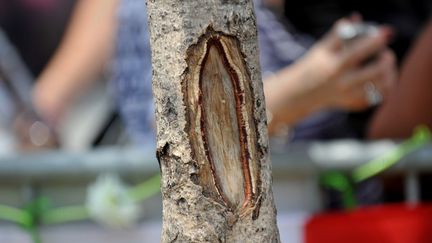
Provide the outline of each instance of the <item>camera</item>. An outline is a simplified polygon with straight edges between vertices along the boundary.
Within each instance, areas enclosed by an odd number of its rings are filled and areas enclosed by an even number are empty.
[[[373,23],[362,22],[352,23],[347,22],[339,25],[336,30],[337,34],[342,41],[344,49],[349,49],[352,42],[365,37],[370,36],[377,35],[379,31],[378,25]],[[364,65],[368,64],[376,60],[378,53],[376,53],[363,62],[363,66]]]
[[[357,39],[359,39],[363,37],[370,36],[378,34],[378,30],[379,30],[377,25],[372,23],[367,23],[361,22],[363,23],[344,23],[340,24],[337,28],[337,33],[339,37],[343,40],[344,44],[346,47],[353,41]]]

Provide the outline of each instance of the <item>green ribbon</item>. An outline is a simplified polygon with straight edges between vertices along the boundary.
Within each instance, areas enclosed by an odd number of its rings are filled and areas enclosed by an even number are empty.
[[[430,130],[425,126],[420,126],[416,128],[414,133],[412,137],[387,154],[372,160],[367,163],[356,168],[352,173],[352,177],[355,182],[360,182],[380,173],[385,170],[389,168],[395,164],[407,155],[419,149],[426,144],[431,141],[432,136]]]
[[[357,206],[357,202],[355,198],[354,191],[354,187],[350,180],[349,181],[349,177],[344,174],[340,172],[332,171],[334,172],[328,172],[323,174],[320,179],[320,184],[328,188],[333,189],[341,193],[342,199],[342,204],[345,209],[351,209],[356,207]]]
[[[336,171],[324,173],[321,177],[320,180],[321,185],[339,191],[342,195],[342,203],[345,209],[355,208],[357,204],[354,193],[354,183],[359,183],[380,173],[388,169],[409,154],[421,148],[432,140],[432,135],[429,129],[425,126],[418,126],[415,130],[411,138],[402,143],[393,150],[354,169],[350,176]]]
[[[85,206],[68,206],[66,207],[62,207],[49,210],[44,213],[41,218],[41,222],[44,224],[55,224],[68,222],[72,221],[76,221],[88,219],[89,216],[87,210]]]
[[[30,225],[32,221],[32,218],[30,214],[25,211],[18,208],[8,206],[4,205],[0,205],[0,219],[1,219],[13,222],[20,225]]]
[[[48,198],[44,197],[39,197],[30,202],[22,209],[4,205],[0,205],[0,219],[6,220],[17,224],[23,227],[31,236],[34,243],[42,243],[37,227],[40,224],[56,224],[74,221],[78,221],[88,219],[89,215],[85,206],[81,205],[77,206],[70,206],[51,209],[51,204]],[[160,192],[160,175],[158,174],[132,188],[128,191],[129,195],[137,202],[143,201]]]
[[[136,186],[128,190],[129,195],[137,202],[146,200],[148,198],[160,192],[160,181],[161,179],[160,174],[156,174],[156,175]]]

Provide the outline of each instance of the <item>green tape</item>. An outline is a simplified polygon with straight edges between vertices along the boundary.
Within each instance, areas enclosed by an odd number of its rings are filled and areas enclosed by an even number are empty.
[[[161,179],[160,174],[156,175],[136,186],[132,187],[128,192],[131,197],[136,201],[142,201],[160,192],[160,181]]]
[[[9,221],[16,223],[20,225],[27,226],[31,224],[32,220],[32,216],[25,211],[17,208],[3,205],[0,205],[0,219],[6,220]]]
[[[66,222],[76,221],[88,219],[88,214],[87,210],[85,206],[69,206],[67,207],[62,207],[54,209],[49,210],[44,213],[41,218],[42,223],[47,224],[65,223]]]
[[[353,171],[352,176],[354,182],[360,182],[371,177],[376,175],[385,170],[389,168],[395,164],[408,154],[419,149],[426,144],[431,141],[432,136],[430,130],[425,126],[420,126],[416,128],[416,129],[412,137],[400,145],[392,151],[382,156],[372,160],[361,166],[360,166]]]
[[[355,208],[357,204],[354,193],[354,183],[358,183],[378,174],[394,165],[408,154],[419,149],[432,140],[432,135],[429,129],[425,126],[420,126],[416,128],[412,137],[401,144],[398,147],[386,154],[370,161],[353,170],[351,175],[352,181],[349,176],[339,172],[328,172],[322,175],[320,179],[320,182],[323,186],[340,192],[342,197],[342,203],[344,208],[347,209]]]
[[[341,193],[343,207],[346,209],[351,209],[356,207],[357,206],[357,202],[355,198],[353,185],[349,179],[346,175],[339,172],[328,172],[324,174],[323,174],[320,179],[320,183],[325,187],[335,190]]]

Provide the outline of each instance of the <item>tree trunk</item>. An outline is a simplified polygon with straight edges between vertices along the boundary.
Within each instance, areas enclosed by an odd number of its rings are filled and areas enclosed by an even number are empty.
[[[152,53],[153,77],[153,89],[156,106],[157,136],[157,153],[162,175],[163,225],[162,242],[279,242],[279,236],[276,224],[276,214],[271,187],[271,166],[268,155],[268,140],[265,107],[258,57],[256,24],[251,0],[148,0],[148,7]]]

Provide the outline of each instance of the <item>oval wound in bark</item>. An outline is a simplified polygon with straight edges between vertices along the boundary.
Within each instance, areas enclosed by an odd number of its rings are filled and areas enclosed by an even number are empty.
[[[221,33],[210,30],[205,35],[201,37],[198,43],[190,48],[188,52],[188,71],[185,78],[186,99],[189,117],[189,133],[191,137],[193,154],[199,169],[198,175],[200,184],[207,195],[224,204],[234,211],[238,211],[241,215],[253,208],[259,191],[259,161],[257,153],[257,140],[255,122],[253,114],[253,99],[249,76],[237,41],[234,37],[225,35]]]

